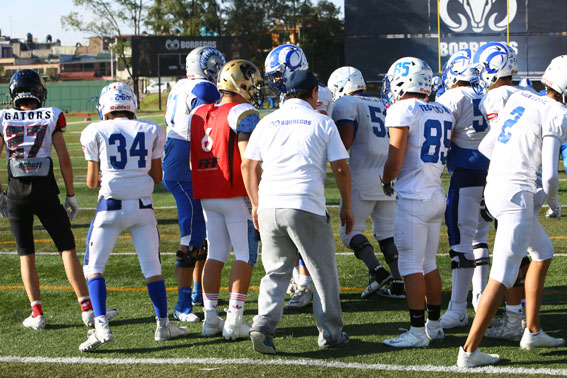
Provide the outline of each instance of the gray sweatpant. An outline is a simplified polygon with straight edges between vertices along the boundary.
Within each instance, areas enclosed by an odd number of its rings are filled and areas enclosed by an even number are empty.
[[[261,281],[258,302],[258,315],[254,319],[252,330],[259,331],[273,337],[277,325],[281,320],[285,295],[296,260],[296,255],[298,248],[312,277],[315,288],[313,302],[313,309],[319,333],[318,346],[325,347],[339,344],[345,339],[342,330],[343,324],[339,293],[338,275],[333,234],[327,217],[296,209],[264,209],[259,214],[259,223],[262,245],[262,261],[266,274]]]

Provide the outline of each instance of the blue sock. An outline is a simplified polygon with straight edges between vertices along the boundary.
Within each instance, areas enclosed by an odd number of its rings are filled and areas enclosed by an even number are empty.
[[[87,280],[87,284],[89,291],[90,297],[95,317],[106,315],[106,305],[107,293],[105,281],[104,277],[96,276]]]
[[[167,300],[166,289],[164,280],[160,280],[147,284],[148,291],[150,298],[154,305],[155,310],[157,318],[164,318],[168,316],[167,309]]]
[[[191,297],[192,291],[191,287],[183,287],[185,288],[180,288],[178,292],[178,299],[177,303],[175,307],[175,310],[180,312],[182,313],[189,314],[192,310],[192,304]]]

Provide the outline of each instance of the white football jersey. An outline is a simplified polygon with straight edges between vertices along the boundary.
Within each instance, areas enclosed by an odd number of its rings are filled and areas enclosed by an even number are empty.
[[[442,94],[436,101],[450,109],[454,116],[455,122],[452,132],[452,143],[459,147],[468,149],[477,150],[480,143],[489,130],[488,123],[480,110],[480,103],[482,99],[482,95],[477,95],[470,86],[468,87],[457,87],[450,89]]]
[[[323,85],[319,84],[318,89],[318,97],[317,106],[315,110],[320,111],[324,111],[330,117],[332,113],[333,103],[333,97],[332,93],[329,88]]]
[[[206,80],[202,79],[181,79],[174,86],[168,97],[165,118],[167,126],[167,134],[168,138],[180,139],[183,140],[190,141],[189,116],[193,109],[192,102],[196,99],[196,95],[193,93],[193,89],[200,83],[210,83]]]
[[[124,118],[102,121],[90,124],[82,131],[80,139],[86,160],[99,162],[100,166],[102,182],[99,197],[110,198],[124,200],[138,199],[151,197],[154,187],[153,179],[148,175],[151,165],[151,160],[162,158],[165,142],[165,135],[160,126],[153,122],[141,120],[131,120]]]
[[[65,131],[66,127],[66,121],[63,112],[59,109],[51,107],[45,107],[32,110],[22,110],[12,109],[2,110],[0,114],[0,120],[1,124],[0,133],[3,138],[7,151],[7,158],[46,158],[51,156],[52,144],[52,136],[55,131]]]
[[[344,96],[336,100],[333,105],[332,118],[339,127],[345,121],[355,125],[355,136],[349,152],[350,157],[349,162],[352,184],[352,188],[358,190],[363,200],[389,200],[394,199],[385,195],[381,189],[380,177],[383,175],[384,165],[387,159],[389,148],[389,138],[384,121],[385,110],[382,101],[375,97],[357,95],[353,96]]]
[[[504,107],[509,97],[514,93],[520,89],[512,86],[505,85],[500,87],[489,90],[486,94],[482,99],[480,105],[480,109],[482,113],[486,120],[488,120],[490,127],[497,120],[499,113]]]
[[[441,177],[447,157],[447,152],[449,147],[454,119],[450,110],[445,106],[435,102],[427,102],[423,100],[412,98],[398,101],[388,108],[385,121],[387,127],[409,127],[407,145],[401,170],[397,178],[395,188],[400,198],[426,200],[430,199],[433,192],[442,190]]]
[[[540,96],[527,91],[520,91],[510,97],[506,105],[500,114],[499,119],[485,141],[481,142],[481,150],[485,143],[491,143],[490,138],[494,139],[494,147],[492,151],[491,161],[487,178],[487,182],[493,183],[504,182],[514,184],[518,190],[526,190],[535,193],[537,172],[542,160],[542,142],[544,136],[555,136],[563,143],[567,135],[567,108],[562,104],[546,96]]]

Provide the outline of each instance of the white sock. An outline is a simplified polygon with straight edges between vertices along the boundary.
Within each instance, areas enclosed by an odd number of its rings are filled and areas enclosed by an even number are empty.
[[[516,314],[521,315],[522,311],[522,306],[521,304],[517,305],[508,305],[507,303],[506,308],[507,313],[508,311],[513,313]]]
[[[243,314],[244,310],[244,306],[246,298],[246,294],[236,293],[229,293],[229,311],[228,309],[227,317],[235,318],[239,315]]]
[[[312,278],[310,277],[312,276],[299,274],[298,279],[296,282],[298,285],[302,285],[307,287],[310,288],[311,286]]]

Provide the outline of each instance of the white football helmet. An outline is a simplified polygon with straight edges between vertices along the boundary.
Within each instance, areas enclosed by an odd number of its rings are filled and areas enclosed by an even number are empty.
[[[520,87],[528,88],[533,88],[533,86],[532,81],[528,78],[524,78],[522,79],[521,79],[518,85]]]
[[[350,93],[366,89],[366,85],[361,72],[356,68],[348,66],[344,66],[337,69],[330,75],[327,86],[331,91],[333,95],[333,100],[335,100]]]
[[[540,81],[545,85],[551,88],[560,94],[567,95],[567,55],[562,55],[555,58],[551,61],[549,65],[546,69]]]
[[[296,45],[290,44],[285,44],[277,47],[270,52],[266,58],[265,63],[265,74],[269,79],[268,87],[278,95],[286,92],[285,84],[288,79],[290,74],[296,70],[308,70],[308,61],[302,49]]]
[[[470,69],[472,54],[470,49],[461,49],[454,53],[449,59],[443,67],[443,83],[446,90],[450,89],[455,84],[460,81],[470,82],[474,78],[473,71]]]
[[[513,48],[504,42],[491,42],[481,46],[476,52],[473,57],[471,65],[474,77],[471,80],[471,84],[477,93],[482,93],[500,78],[517,74],[518,68],[517,56]]]
[[[133,91],[126,83],[118,82],[114,82],[104,87],[101,91],[97,107],[100,120],[106,120],[106,114],[116,111],[124,111],[133,113],[135,119],[137,108],[137,99]]]
[[[432,79],[432,90],[433,92],[437,92],[442,86],[443,88],[443,81],[441,77],[439,76],[433,76]]]
[[[427,63],[419,58],[411,57],[405,57],[398,60],[392,64],[383,80],[382,95],[382,101],[387,105],[391,104],[398,100],[407,93],[419,93],[428,96],[431,94],[432,86],[432,78],[433,74],[431,69]]]
[[[199,47],[192,50],[186,57],[186,74],[188,78],[199,78],[207,80],[216,84],[218,74],[226,62],[224,55],[217,49],[212,47]]]

